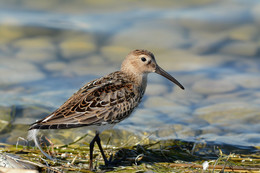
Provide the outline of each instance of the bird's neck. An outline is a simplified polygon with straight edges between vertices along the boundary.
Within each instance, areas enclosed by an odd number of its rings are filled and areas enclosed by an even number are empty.
[[[141,94],[141,98],[140,96],[141,99],[144,94],[146,89],[147,83],[147,79],[148,73],[146,73],[139,75],[135,74],[135,78],[134,76],[135,80],[134,83],[135,83],[138,89],[140,94]],[[137,79],[139,80],[136,80]]]
[[[124,70],[123,74],[124,72],[128,78],[135,84],[139,87],[140,87],[141,90],[145,90],[147,85],[147,77],[148,73],[141,73],[143,74],[134,73],[128,72],[130,71],[126,72]]]
[[[148,73],[144,73],[146,74],[142,74],[142,78],[141,87],[143,91],[145,91],[147,84],[147,79]]]

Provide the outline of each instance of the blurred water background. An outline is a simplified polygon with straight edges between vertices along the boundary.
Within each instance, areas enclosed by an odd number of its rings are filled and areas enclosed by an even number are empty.
[[[26,137],[28,125],[45,116],[56,109],[85,83],[96,78],[118,70],[124,57],[132,50],[138,48],[151,50],[155,54],[158,64],[175,77],[185,86],[187,90],[183,91],[162,77],[155,74],[150,74],[147,91],[142,103],[130,118],[117,125],[115,129],[127,131],[137,135],[148,134],[149,138],[157,140],[180,140],[194,142],[203,142],[217,144],[226,144],[252,150],[256,146],[260,146],[260,38],[260,2],[256,0],[195,0],[181,1],[177,0],[147,1],[87,1],[83,0],[69,1],[56,0],[48,1],[22,0],[0,0],[0,142],[15,144],[18,137]],[[84,133],[75,133],[74,128],[71,133],[60,132],[56,138],[73,140]]]

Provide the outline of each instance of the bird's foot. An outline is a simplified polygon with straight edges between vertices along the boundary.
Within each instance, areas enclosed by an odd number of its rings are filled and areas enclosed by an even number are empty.
[[[120,159],[113,159],[113,155],[111,154],[109,158],[109,159],[104,161],[105,163],[105,165],[100,165],[100,169],[112,169],[120,164],[120,162],[124,160],[124,158]]]

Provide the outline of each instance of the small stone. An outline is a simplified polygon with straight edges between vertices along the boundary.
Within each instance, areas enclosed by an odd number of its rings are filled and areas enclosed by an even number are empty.
[[[0,106],[0,133],[6,129],[11,122],[12,120],[12,109],[10,107],[6,107]]]
[[[84,35],[80,35],[72,36],[74,35],[70,35],[66,38],[60,44],[60,46],[63,57],[70,59],[71,58],[75,58],[89,54],[91,52],[95,51],[96,47],[94,43],[96,43],[95,42],[92,37]]]
[[[36,37],[32,38],[27,38],[21,39],[15,42],[14,42],[12,46],[16,49],[18,49],[18,51],[16,54],[17,59],[26,60],[28,60],[34,62],[43,62],[48,60],[53,59],[55,50],[54,46],[51,42],[51,38],[49,37]]]
[[[236,60],[233,60],[234,66],[236,68],[240,70],[238,71],[244,71],[245,73],[252,74],[254,77],[254,75],[259,73],[259,66],[260,62],[259,59],[255,59],[251,58],[253,59],[245,58],[243,57],[239,59],[236,56]]]
[[[235,84],[242,86],[242,87],[250,89],[255,88],[255,89],[260,88],[260,84],[259,75],[258,73],[246,73],[244,74],[235,75],[227,76],[223,76],[223,80],[225,81],[229,81]]]
[[[53,72],[60,71],[64,71],[62,70],[66,69],[67,65],[65,62],[59,61],[53,61],[55,62],[50,62],[45,64],[44,67],[46,70]]]
[[[21,60],[15,59],[8,57],[9,58],[1,57],[0,59],[0,63],[2,68],[0,68],[0,80],[2,84],[16,84],[22,82],[27,82],[37,80],[39,80],[45,77],[45,76],[42,72],[38,70],[36,66],[29,62],[28,62]]]
[[[173,102],[172,106],[158,106],[158,111],[162,112],[161,113],[165,114],[171,118],[179,118],[181,116],[185,116],[190,113],[191,113],[191,109],[190,111],[189,107],[181,105],[177,105],[174,103]]]
[[[115,70],[115,66],[111,65],[107,65],[109,64],[106,62],[104,62],[104,58],[101,56],[89,56],[82,58],[72,61],[74,62],[69,63],[67,68],[65,69],[66,71],[69,67],[70,69],[69,71],[78,75],[86,75],[91,74],[98,75],[97,71],[98,72],[102,72],[102,74],[106,74],[112,72],[111,69],[114,70]],[[95,64],[92,63],[97,63]]]
[[[237,87],[238,86],[231,81],[222,79],[213,79],[215,80],[209,79],[203,79],[196,82],[195,83],[192,87],[192,90],[198,93],[205,94],[217,94],[221,93],[230,92],[236,89]]]
[[[237,28],[231,30],[229,36],[231,39],[235,40],[246,41],[250,41],[254,40],[257,36],[259,31],[257,27],[252,24],[246,24],[248,25],[243,25]]]
[[[222,128],[211,124],[208,124],[202,127],[198,127],[198,128],[201,132],[201,135],[207,134],[208,135],[212,135],[212,137],[216,137],[223,134],[220,133],[223,133],[223,129]]]
[[[233,102],[235,100],[239,100],[245,102],[249,102],[256,103],[255,96],[256,98],[257,93],[251,91],[245,90],[239,90],[239,91],[227,93],[223,93],[208,95],[208,97],[203,100],[203,103],[210,104],[214,104],[224,102],[222,101],[229,102]]]
[[[165,125],[163,126],[153,133],[156,135],[157,140],[160,139],[160,140],[175,139],[186,139],[192,136],[195,136],[195,131],[189,126],[188,126],[181,124],[175,124],[171,125]]]
[[[178,21],[177,21],[179,25],[184,27],[189,30],[193,31],[210,32],[214,35],[217,31],[218,32],[232,28],[239,23],[243,22],[246,20],[250,20],[250,18],[248,14],[248,9],[238,3],[225,3],[225,5],[222,4],[224,3],[218,3],[216,4],[207,6],[203,6],[196,8],[192,8],[190,9],[182,15],[179,16]]]
[[[86,59],[86,66],[107,66],[108,64],[109,63],[103,60],[106,58],[103,58],[105,57],[99,54],[94,54],[96,55],[92,55],[85,57],[87,58],[83,57],[85,58],[79,60],[79,64],[81,60],[82,61]]]
[[[216,52],[220,48],[227,43],[230,42],[230,38],[229,38],[227,33],[216,33],[216,34],[200,33],[195,32],[191,37],[195,38],[194,39],[192,47],[189,49],[193,52],[197,54],[211,54]],[[204,39],[201,39],[202,38]]]
[[[112,38],[111,38],[109,46],[110,45],[119,45],[123,47],[130,49],[126,52],[128,52],[133,49],[136,49],[136,45],[142,45],[143,50],[144,49],[150,49],[154,51],[158,52],[161,50],[165,50],[180,47],[187,44],[188,41],[181,32],[183,32],[182,28],[176,25],[174,25],[176,26],[168,25],[169,21],[164,21],[160,20],[154,21],[150,22],[141,22],[134,24],[136,25],[131,25],[117,34]],[[156,35],[156,41],[153,39]],[[163,25],[165,27],[160,27]]]
[[[86,57],[82,59],[78,59],[73,61],[73,62],[66,64],[66,68],[63,69],[62,73],[67,75],[70,74],[70,76],[75,75],[80,75],[78,76],[85,75],[91,75],[100,76],[100,77],[107,74],[119,69],[112,65],[107,65],[107,64],[103,62],[97,65],[91,65]]]
[[[19,38],[23,36],[23,34],[19,28],[15,27],[8,26],[2,25],[0,27],[0,44],[2,44],[11,43],[9,42],[15,39]]]
[[[238,41],[226,45],[220,49],[220,52],[223,53],[232,55],[245,56],[254,56],[256,55],[259,48],[260,47],[256,44],[252,42],[242,41]]]
[[[24,49],[45,49],[43,50],[53,49],[53,46],[50,41],[52,39],[49,37],[35,37],[33,38],[25,38],[18,40],[17,41],[13,43],[13,45],[15,48]]]
[[[130,52],[130,49],[126,47],[121,46],[117,46],[113,45],[115,46],[108,45],[110,46],[105,46],[101,48],[101,50],[103,54],[106,58],[112,62],[118,63],[122,61],[122,60],[126,55],[126,54]]]
[[[61,73],[62,75],[69,76],[73,76],[78,75],[76,76],[89,75],[102,76],[112,72],[119,69],[115,67],[117,66],[109,65],[105,64],[107,63],[101,62],[102,57],[97,57],[100,58],[95,61],[97,62],[92,62],[95,60],[88,60],[88,57],[85,58],[80,58],[73,61],[69,63],[57,62],[51,62],[47,64],[46,65],[45,67],[52,72],[57,73]],[[98,63],[94,65],[90,63]]]
[[[49,51],[41,50],[37,50],[33,49],[31,50],[25,49],[20,51],[19,51],[16,56],[16,58],[22,60],[37,63],[42,63],[47,61],[50,60],[54,59],[55,55],[54,56],[54,51],[48,50]]]
[[[211,124],[221,124],[224,126],[231,126],[233,125],[229,123],[232,122],[239,122],[240,124],[244,122],[249,123],[249,120],[251,123],[255,122],[255,123],[260,121],[260,117],[259,114],[260,110],[259,106],[242,102],[225,102],[223,103],[219,103],[199,108],[194,112],[194,115],[209,122]]]
[[[157,61],[160,66],[167,71],[181,71],[185,69],[185,71],[189,71],[200,70],[204,68],[209,68],[219,66],[222,62],[223,64],[224,57],[218,56],[198,56],[188,52],[189,51],[185,51],[178,49],[174,49],[176,50],[162,52],[156,56],[158,60]]]

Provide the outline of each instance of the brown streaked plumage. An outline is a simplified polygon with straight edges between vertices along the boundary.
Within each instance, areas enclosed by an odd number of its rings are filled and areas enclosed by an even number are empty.
[[[72,96],[61,106],[55,111],[46,117],[32,124],[29,130],[30,138],[34,140],[36,144],[46,157],[53,159],[41,149],[36,137],[38,130],[34,129],[61,129],[74,128],[84,126],[88,126],[96,132],[96,135],[90,144],[90,169],[93,168],[92,164],[94,143],[96,142],[98,145],[106,165],[110,163],[106,158],[100,143],[99,134],[104,130],[111,127],[128,117],[141,101],[147,85],[147,73],[154,72],[160,74],[173,82],[183,89],[185,88],[174,78],[157,65],[156,61],[153,54],[146,50],[134,50],[128,54],[122,64],[120,71],[117,71],[88,83]]]

